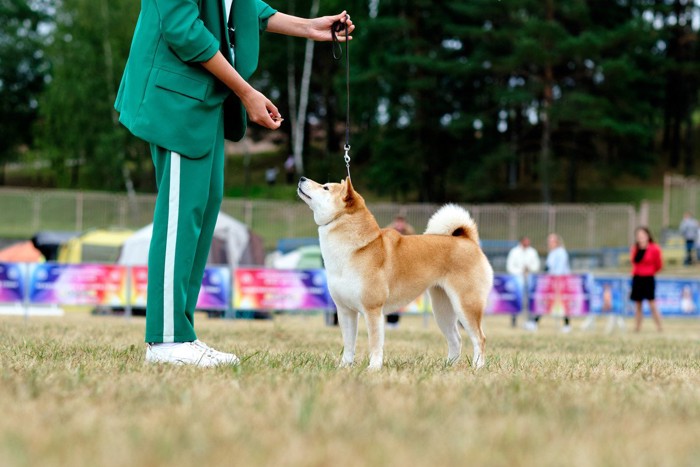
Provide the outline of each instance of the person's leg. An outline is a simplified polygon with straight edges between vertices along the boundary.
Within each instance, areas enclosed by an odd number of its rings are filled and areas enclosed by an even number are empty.
[[[651,311],[652,316],[656,325],[658,331],[662,333],[662,321],[660,313],[656,304],[655,300],[651,300],[650,299],[649,304]]]
[[[197,239],[191,273],[187,287],[187,292],[185,308],[187,317],[192,323],[206,265],[223,196],[224,180],[224,152],[223,119],[220,123],[216,144],[211,155],[212,161],[209,172],[209,182],[201,188],[208,188],[208,191],[191,186],[186,189],[186,196],[202,197],[206,202],[201,219],[200,233]],[[206,173],[202,172],[202,177],[206,178]],[[189,162],[185,166],[189,170]],[[191,161],[197,164],[199,160]]]
[[[684,263],[684,264],[688,265],[691,264],[692,260],[691,254],[694,241],[690,240],[686,240],[686,257]]]
[[[642,307],[642,301],[640,300],[635,302],[635,332],[640,332],[642,323],[643,312]]]
[[[204,212],[207,205],[213,158],[211,154],[199,159],[190,159],[162,148],[154,148],[153,152],[159,189],[154,216],[153,233],[149,253],[149,268],[146,331],[146,341],[151,343],[168,342],[190,342],[196,340],[193,324],[193,309],[187,309],[189,283],[193,275],[196,252],[202,230]]]

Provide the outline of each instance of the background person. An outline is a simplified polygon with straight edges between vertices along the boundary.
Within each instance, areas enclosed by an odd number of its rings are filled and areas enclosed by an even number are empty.
[[[248,0],[197,2],[193,0],[143,0],[126,65],[115,104],[121,122],[135,135],[150,143],[158,189],[149,254],[146,327],[146,361],[207,366],[239,363],[235,355],[214,350],[198,340],[194,328],[194,312],[223,195],[224,163],[224,137],[236,141],[245,135],[248,115],[252,121],[272,130],[280,128],[281,116],[275,105],[246,81],[256,69],[258,61],[259,35],[264,30],[281,34],[323,41],[332,41],[332,26],[335,21],[345,22],[348,27],[337,35],[343,40],[354,28],[346,13],[312,19],[304,19],[279,13],[261,0]]]
[[[635,244],[631,247],[632,277],[632,287],[630,299],[635,302],[635,332],[640,332],[643,316],[643,301],[647,300],[658,331],[662,331],[661,317],[655,301],[655,275],[662,269],[662,257],[661,250],[654,241],[647,227],[638,227],[635,232]]]
[[[415,230],[412,225],[408,223],[404,215],[402,214],[397,214],[394,219],[386,228],[392,228],[396,230],[403,235],[415,235]]]
[[[520,238],[519,243],[509,251],[506,262],[506,269],[508,273],[514,277],[521,292],[524,307],[527,307],[527,295],[529,275],[540,271],[540,260],[538,252],[531,246],[530,240],[526,235]],[[514,328],[517,324],[517,313],[512,314],[512,325]]]
[[[694,262],[692,256],[695,245],[700,229],[700,225],[690,212],[685,212],[679,227],[679,230],[685,241],[686,245],[686,257],[684,263],[686,265],[690,265]]]
[[[556,233],[552,233],[547,236],[548,254],[545,263],[545,270],[548,275],[566,275],[571,273],[569,262],[569,255],[560,236]],[[537,330],[541,314],[526,323],[526,329],[533,331]],[[565,314],[563,321],[564,325],[561,329],[562,333],[567,333],[571,332],[570,319],[566,314],[567,310],[562,310]]]

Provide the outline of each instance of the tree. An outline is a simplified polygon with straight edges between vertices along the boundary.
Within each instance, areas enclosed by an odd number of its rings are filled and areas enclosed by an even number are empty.
[[[49,1],[0,0],[0,23],[4,25],[0,30],[0,161],[3,165],[0,175],[0,184],[4,183],[4,166],[17,155],[18,147],[22,145],[30,146],[32,142],[32,126],[37,116],[39,97],[43,89],[49,70],[49,64],[45,56],[44,47],[48,25],[48,15],[52,9]]]
[[[43,148],[57,176],[59,186],[110,189],[122,189],[131,185],[128,167],[140,168],[144,146],[119,125],[113,106],[116,91],[126,58],[138,10],[138,3],[125,1],[93,0],[63,0],[57,10],[53,44],[47,50],[52,64],[51,83],[40,100],[41,120],[39,129]]]

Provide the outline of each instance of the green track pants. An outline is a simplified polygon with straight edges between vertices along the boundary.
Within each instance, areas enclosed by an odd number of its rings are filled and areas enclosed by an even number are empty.
[[[154,213],[153,230],[148,259],[148,279],[145,341],[150,343],[171,342],[189,342],[197,339],[194,329],[194,313],[223,195],[224,155],[223,120],[220,119],[217,137],[211,153],[201,158],[193,159],[154,145],[151,148],[158,190]]]

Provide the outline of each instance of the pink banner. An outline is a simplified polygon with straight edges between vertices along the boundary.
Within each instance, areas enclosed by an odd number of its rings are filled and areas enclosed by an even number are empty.
[[[294,310],[329,309],[334,307],[327,290],[325,270],[281,270],[242,268],[235,271],[234,284],[234,308],[240,310]]]
[[[126,267],[115,265],[85,264],[54,264],[47,263],[31,265],[30,274],[29,299],[32,304],[125,306],[126,302]]]

